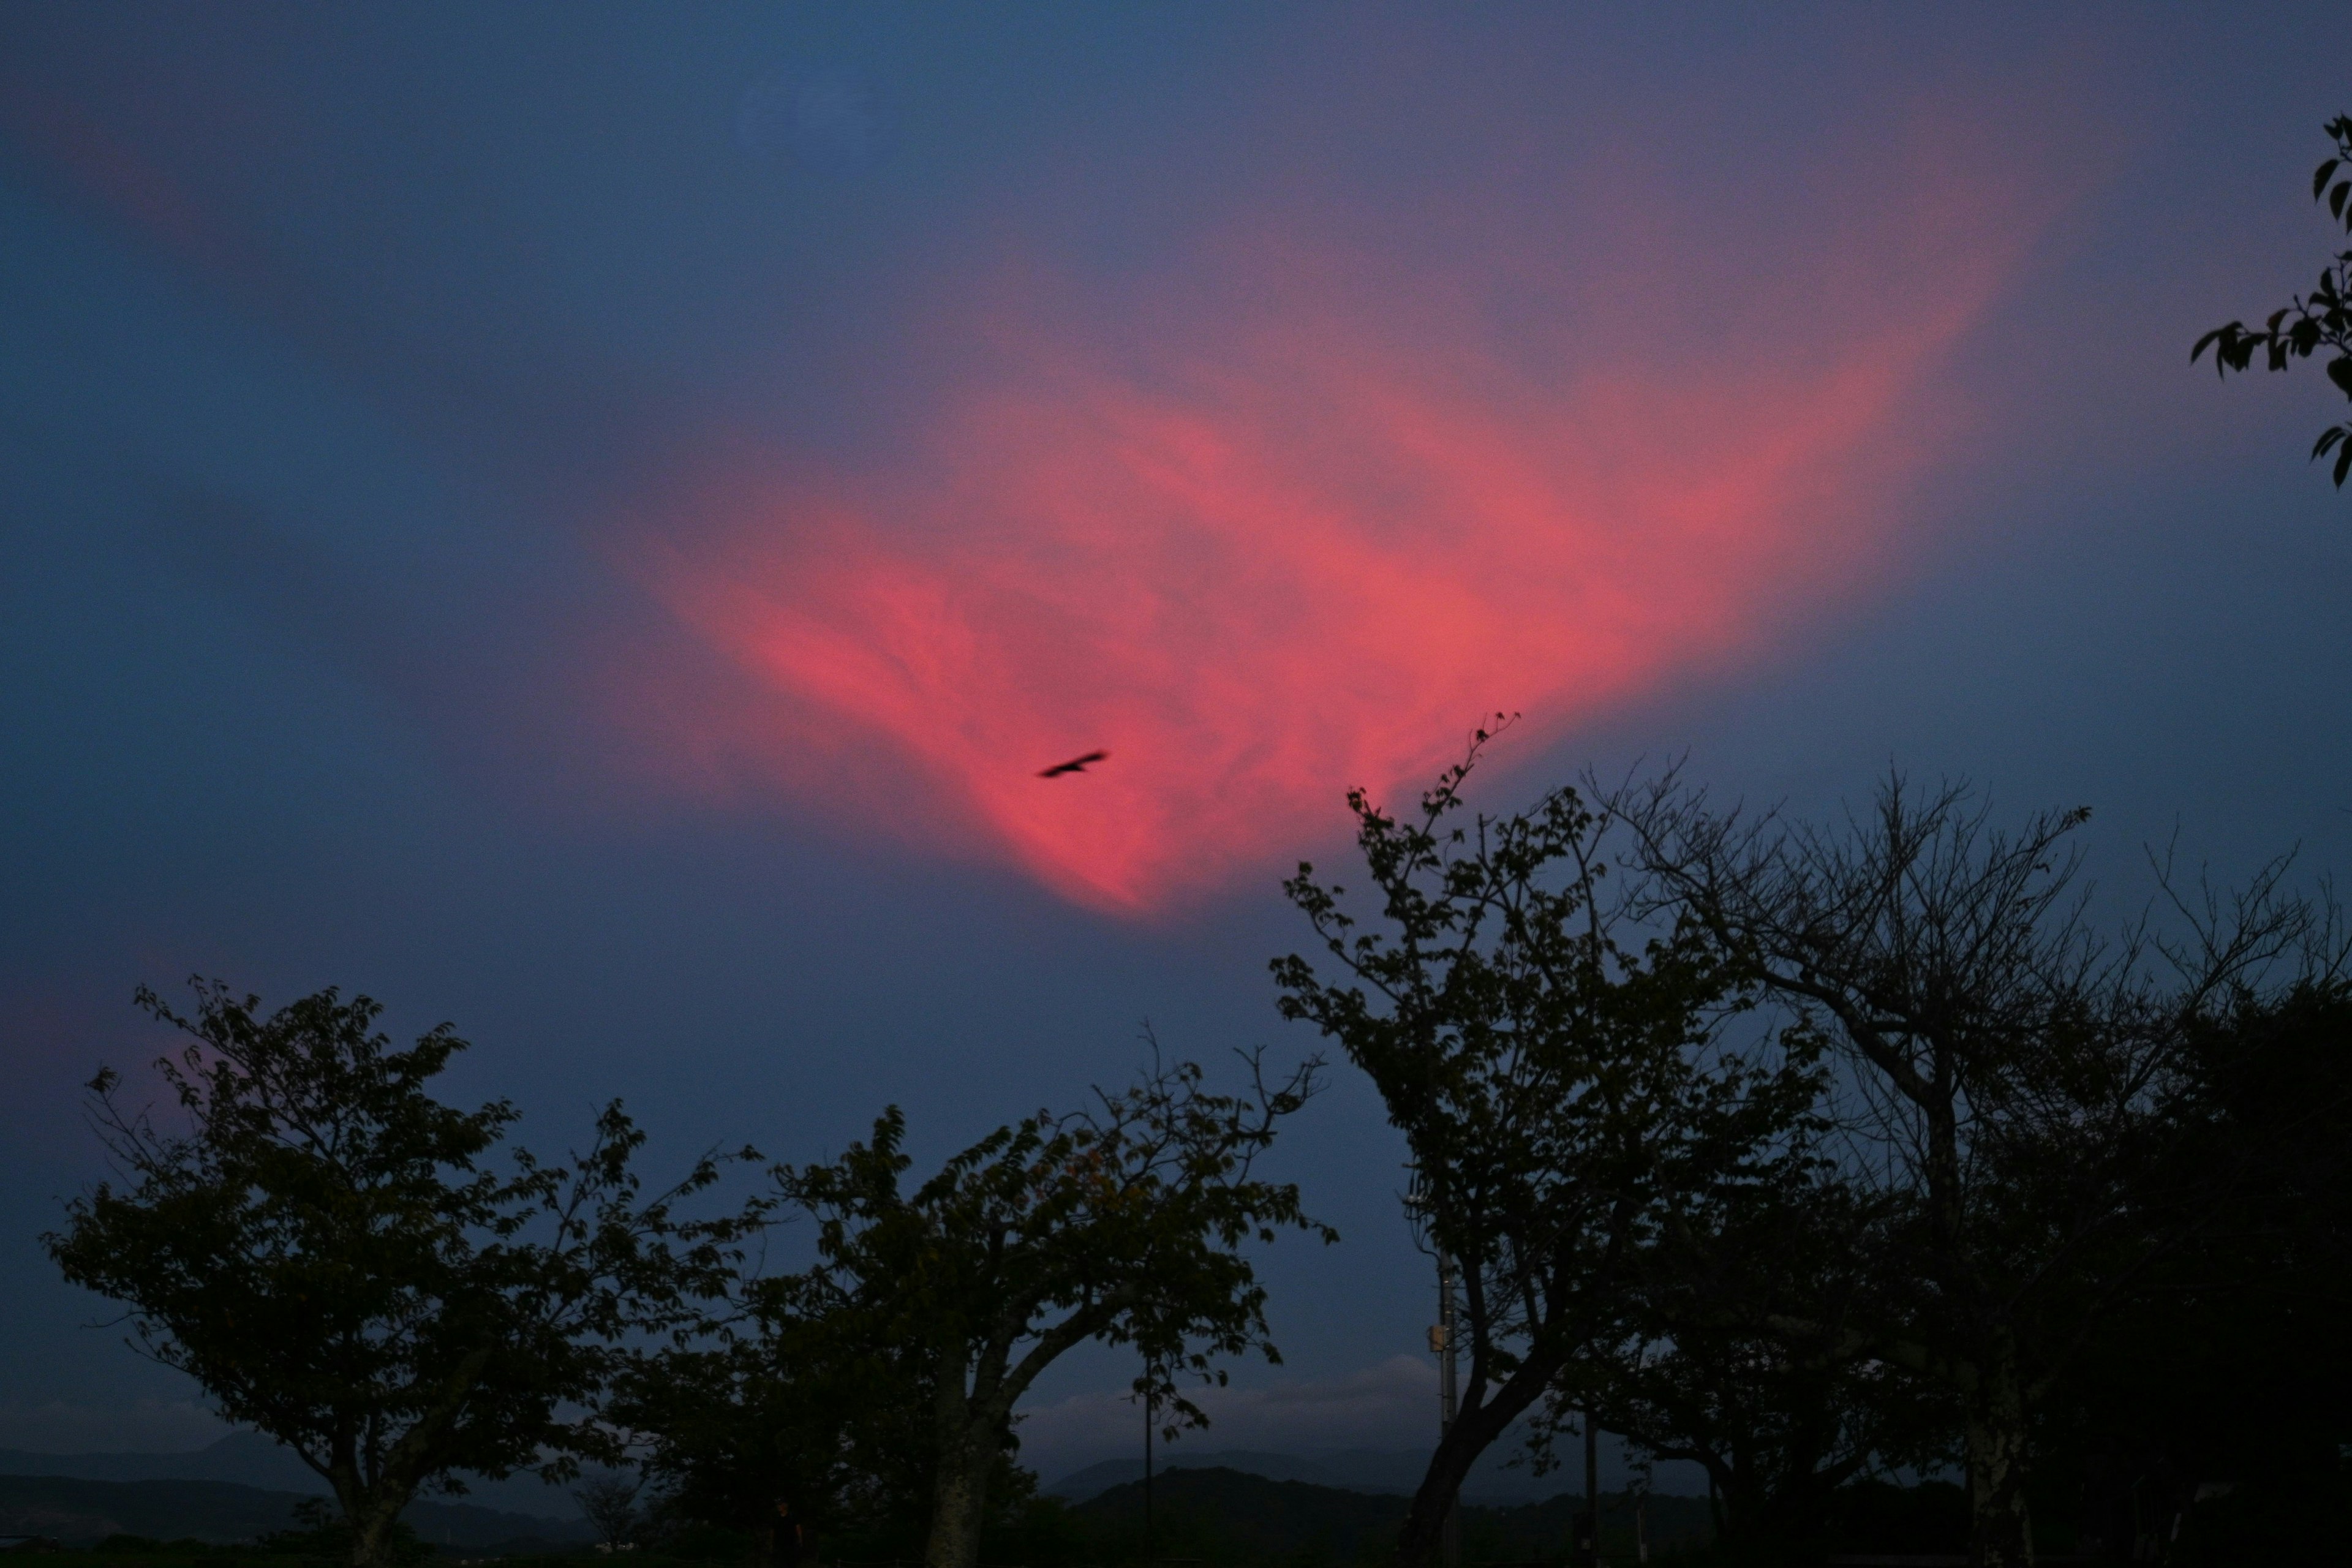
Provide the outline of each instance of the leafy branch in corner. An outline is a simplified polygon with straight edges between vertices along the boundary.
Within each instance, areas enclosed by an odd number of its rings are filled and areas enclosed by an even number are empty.
[[[2339,252],[2321,272],[2310,296],[2294,295],[2289,305],[2271,314],[2259,331],[2235,320],[2201,336],[2192,349],[2192,364],[2213,346],[2218,374],[2249,370],[2257,351],[2263,352],[2269,371],[2285,371],[2289,360],[2329,353],[2326,374],[2352,400],[2352,248]],[[2336,153],[2317,165],[2313,177],[2314,200],[2326,202],[2332,218],[2352,230],[2352,115],[2341,115],[2323,128],[2336,142]],[[2314,445],[2313,461],[2334,452],[2333,481],[2340,489],[2352,475],[2352,421],[2326,429]]]

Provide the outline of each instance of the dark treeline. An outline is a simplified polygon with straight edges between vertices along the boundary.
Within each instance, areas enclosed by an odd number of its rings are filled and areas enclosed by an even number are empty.
[[[1817,1559],[1908,1479],[1947,1477],[1976,1562],[2022,1564],[2039,1550],[2136,1561],[2291,1560],[2330,1546],[2350,1427],[2351,991],[2333,908],[2292,894],[2277,864],[2234,893],[2164,879],[2146,915],[2102,932],[2077,886],[2079,811],[1999,822],[1964,790],[1884,785],[1870,810],[1825,827],[1720,806],[1675,774],[1619,789],[1560,787],[1516,815],[1475,816],[1462,794],[1489,734],[1407,814],[1354,796],[1362,873],[1351,889],[1303,867],[1287,887],[1321,943],[1274,964],[1284,1014],[1317,1026],[1380,1091],[1415,1162],[1407,1216],[1459,1280],[1460,1409],[1391,1541],[1398,1563],[1434,1562],[1472,1461],[1505,1440],[1548,1466],[1596,1429],[1706,1472],[1715,1554],[1731,1562]],[[188,1012],[140,996],[186,1044],[156,1065],[175,1105],[153,1118],[101,1071],[92,1106],[119,1175],[76,1200],[48,1247],[69,1279],[125,1303],[139,1344],[201,1384],[222,1415],[284,1440],[333,1490],[316,1542],[367,1568],[410,1554],[400,1512],[464,1474],[567,1477],[604,1540],[776,1564],[862,1551],[968,1568],[988,1552],[1060,1562],[1092,1540],[1020,1465],[1013,1408],[1046,1365],[1082,1342],[1129,1346],[1169,1434],[1203,1418],[1190,1396],[1244,1352],[1276,1359],[1250,1251],[1290,1230],[1333,1239],[1257,1162],[1319,1085],[1320,1062],[1273,1075],[1254,1054],[1234,1093],[1152,1048],[1133,1082],[1003,1128],[921,1175],[895,1109],[836,1160],[780,1164],[749,1148],[706,1156],[665,1185],[640,1177],[642,1134],[615,1102],[582,1151],[545,1163],[508,1143],[513,1107],[452,1108],[430,1089],[462,1042],[446,1026],[396,1049],[369,999],[326,991],[279,1008],[202,983]],[[767,1233],[790,1221],[801,1267],[774,1264]]]
[[[646,1528],[731,1532],[760,1563],[799,1562],[828,1536],[919,1521],[926,1562],[964,1568],[977,1561],[982,1528],[1029,1508],[1034,1479],[1015,1466],[1013,1407],[1047,1364],[1087,1340],[1133,1346],[1170,1428],[1201,1418],[1187,1390],[1224,1375],[1218,1360],[1255,1349],[1275,1356],[1246,1247],[1292,1228],[1333,1235],[1303,1215],[1296,1188],[1256,1177],[1254,1163],[1316,1089],[1318,1062],[1274,1081],[1252,1055],[1244,1093],[1211,1092],[1198,1066],[1152,1059],[1137,1080],[1068,1113],[1041,1112],[998,1131],[914,1182],[896,1109],[833,1163],[771,1165],[752,1148],[705,1156],[669,1186],[648,1188],[635,1169],[644,1137],[616,1101],[600,1116],[585,1151],[551,1163],[502,1145],[518,1113],[503,1100],[465,1111],[434,1099],[430,1082],[466,1045],[445,1024],[402,1050],[374,1028],[379,1005],[328,990],[265,1014],[258,1000],[200,981],[188,1014],[142,990],[140,1004],[188,1039],[156,1065],[178,1113],[159,1122],[106,1070],[92,1082],[93,1117],[120,1177],[75,1200],[47,1247],[69,1279],[125,1303],[139,1346],[197,1380],[223,1417],[277,1436],[332,1488],[336,1548],[361,1568],[401,1555],[399,1516],[415,1497],[526,1469],[577,1482],[583,1512],[614,1546]],[[789,1219],[806,1221],[816,1258],[798,1271],[759,1268],[753,1243]],[[730,1170],[761,1173],[750,1196],[718,1201]],[[652,1481],[650,1510],[615,1466]]]
[[[2090,1556],[2191,1560],[2227,1521],[2331,1551],[2352,1361],[2327,1332],[2347,1301],[2352,1002],[2335,910],[2289,893],[2280,862],[2232,894],[2163,877],[2152,909],[2111,932],[2094,927],[2072,846],[2088,813],[2044,813],[2006,828],[1963,789],[1885,784],[1870,809],[1826,828],[1722,807],[1675,775],[1616,790],[1561,788],[1519,815],[1468,817],[1461,794],[1476,752],[1405,815],[1355,796],[1366,880],[1353,898],[1304,868],[1290,889],[1325,941],[1319,957],[1277,963],[1286,1012],[1318,1024],[1378,1085],[1416,1161],[1415,1222],[1464,1282],[1456,1341],[1468,1363],[1461,1406],[1403,1531],[1400,1561],[1429,1561],[1468,1465],[1518,1421],[1533,1421],[1539,1460],[1590,1426],[1706,1471],[1726,1555],[1775,1561],[1819,1553],[1856,1478],[1948,1473],[1965,1482],[1971,1555],[1986,1565],[2030,1563],[2038,1542]]]

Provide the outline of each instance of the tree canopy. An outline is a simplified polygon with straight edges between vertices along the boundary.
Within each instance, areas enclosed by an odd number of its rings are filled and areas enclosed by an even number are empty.
[[[908,1190],[905,1118],[893,1107],[836,1161],[777,1168],[777,1201],[815,1220],[815,1263],[746,1287],[772,1344],[803,1334],[820,1359],[868,1392],[868,1410],[835,1428],[855,1446],[858,1423],[885,1422],[892,1428],[866,1449],[924,1474],[931,1519],[925,1559],[934,1568],[972,1568],[990,1501],[1013,1446],[1013,1407],[1051,1363],[1088,1340],[1133,1346],[1171,1426],[1206,1419],[1186,1394],[1187,1378],[1224,1379],[1217,1358],[1254,1351],[1277,1361],[1247,1246],[1270,1242],[1284,1229],[1337,1237],[1304,1215],[1296,1185],[1265,1180],[1255,1169],[1281,1123],[1315,1092],[1318,1062],[1274,1083],[1249,1055],[1250,1089],[1236,1096],[1210,1092],[1197,1064],[1162,1064],[1154,1047],[1153,1066],[1131,1084],[1072,1112],[1040,1111],[987,1135]],[[776,1356],[754,1352],[754,1365],[782,1365]]]
[[[754,1279],[740,1285],[694,1341],[646,1350],[619,1376],[603,1414],[628,1434],[657,1497],[657,1521],[672,1532],[699,1525],[742,1533],[759,1562],[788,1568],[835,1532],[889,1517],[919,1517],[929,1507],[929,1404],[905,1361],[854,1319],[808,1309],[799,1279]],[[995,1479],[1012,1482],[1009,1463]]]
[[[1652,1459],[1691,1461],[1706,1471],[1717,1540],[1727,1552],[1758,1561],[1819,1549],[1848,1483],[1897,1466],[1931,1470],[1949,1457],[1950,1405],[1852,1344],[1848,1331],[1881,1312],[1883,1236],[1894,1206],[1846,1179],[1826,1157],[1785,1160],[1769,1179],[1734,1187],[1666,1232],[1634,1309],[1634,1332],[1617,1356],[1591,1358],[1556,1389],[1538,1434],[1546,1440],[1574,1418],[1596,1420]],[[1774,1326],[1798,1321],[1821,1329],[1796,1340]]]
[[[428,1085],[467,1045],[445,1023],[401,1050],[374,1027],[379,1004],[326,989],[264,1016],[258,998],[196,982],[194,1013],[184,1016],[142,987],[140,1005],[189,1037],[184,1050],[155,1064],[176,1104],[167,1121],[129,1102],[119,1074],[102,1069],[90,1084],[93,1116],[121,1177],[71,1201],[64,1229],[43,1238],[68,1279],[123,1303],[138,1345],[197,1381],[225,1421],[252,1426],[284,1443],[332,1488],[355,1568],[382,1562],[400,1512],[422,1489],[464,1490],[457,1473],[573,1472],[581,1457],[613,1458],[613,1435],[575,1412],[604,1387],[629,1336],[684,1322],[695,1300],[721,1290],[732,1269],[737,1221],[686,1222],[675,1205],[716,1181],[720,1162],[703,1158],[676,1184],[649,1196],[632,1166],[644,1137],[615,1101],[603,1110],[585,1152],[546,1164],[519,1148],[492,1163],[519,1113],[504,1100],[465,1110],[433,1099]]]
[[[1322,939],[1330,979],[1302,955],[1276,962],[1283,1013],[1322,1028],[1374,1082],[1415,1163],[1414,1220],[1427,1247],[1460,1266],[1467,1369],[1457,1417],[1440,1441],[1399,1542],[1400,1563],[1429,1562],[1472,1462],[1561,1381],[1576,1359],[1610,1354],[1636,1331],[1633,1310],[1664,1236],[1776,1164],[1816,1094],[1809,1047],[1733,1050],[1718,1026],[1739,1011],[1741,979],[1702,926],[1631,921],[1601,880],[1622,825],[1564,787],[1524,813],[1458,822],[1463,788],[1492,731],[1480,730],[1465,760],[1444,773],[1412,815],[1390,815],[1360,791],[1349,795],[1370,894],[1360,912],[1306,865],[1286,887]]]

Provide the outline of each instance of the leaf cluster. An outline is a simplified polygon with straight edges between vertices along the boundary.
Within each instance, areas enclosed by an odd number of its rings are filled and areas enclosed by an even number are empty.
[[[1853,1352],[1850,1333],[1884,1313],[1881,1241],[1892,1205],[1839,1178],[1827,1163],[1792,1158],[1764,1180],[1734,1189],[1698,1220],[1666,1236],[1638,1306],[1634,1333],[1611,1354],[1584,1358],[1557,1387],[1538,1435],[1538,1458],[1547,1458],[1559,1434],[1589,1418],[1626,1437],[1649,1458],[1696,1462],[1707,1472],[1719,1537],[1738,1549],[1801,1548],[1822,1536],[1848,1482],[1895,1467],[1932,1469],[1948,1459],[1948,1404],[1879,1359]],[[1802,1335],[1784,1331],[1793,1322],[1809,1326]]]
[[[2193,1231],[2155,1261],[2049,1393],[2037,1435],[2049,1493],[2078,1499],[2085,1532],[2117,1549],[2163,1534],[2180,1513],[2205,1514],[2194,1502],[2200,1481],[2234,1479],[2243,1496],[2232,1500],[2324,1541],[2324,1511],[2341,1503],[2341,1447],[2352,1439],[2352,1357],[2340,1329],[2352,1292],[2352,1153],[2342,1132],[2352,1109],[2352,994],[2340,978],[2320,978],[2268,993],[2240,987],[2189,1022],[2185,1057],[2197,1089],[2182,1104],[2180,1134],[2161,1152],[2160,1178],[2176,1192],[2199,1194],[2208,1212]],[[2222,1561],[2263,1557],[2242,1535]]]
[[[916,1181],[903,1112],[892,1106],[836,1160],[776,1166],[766,1212],[811,1219],[814,1261],[798,1269],[743,1278],[699,1342],[640,1357],[606,1414],[635,1435],[672,1517],[749,1531],[772,1562],[808,1549],[814,1529],[835,1542],[929,1518],[928,1552],[961,1562],[990,1527],[1025,1514],[1034,1481],[1015,1464],[1014,1404],[1053,1360],[1087,1339],[1135,1347],[1147,1369],[1137,1384],[1176,1426],[1206,1420],[1185,1389],[1225,1378],[1218,1358],[1252,1350],[1277,1360],[1247,1250],[1292,1228],[1334,1237],[1302,1213],[1297,1188],[1257,1173],[1278,1124],[1315,1093],[1318,1062],[1271,1081],[1259,1054],[1246,1054],[1247,1091],[1212,1093],[1197,1064],[1163,1062],[1154,1043],[1150,1068],[1134,1082],[1070,1113],[1044,1110],[992,1132]]]
[[[1304,1215],[1295,1184],[1266,1181],[1255,1171],[1278,1125],[1314,1092],[1318,1064],[1310,1061],[1279,1084],[1265,1079],[1260,1056],[1245,1055],[1253,1090],[1235,1096],[1207,1091],[1197,1063],[1160,1064],[1155,1046],[1152,1068],[1129,1088],[1097,1094],[1092,1107],[1067,1114],[1041,1110],[971,1145],[908,1191],[904,1114],[893,1106],[875,1124],[871,1137],[832,1163],[777,1168],[777,1200],[815,1219],[816,1266],[768,1285],[800,1320],[854,1323],[875,1347],[915,1347],[944,1366],[974,1368],[973,1402],[1004,1406],[1063,1351],[1087,1339],[1135,1345],[1152,1367],[1172,1422],[1202,1419],[1177,1380],[1180,1373],[1222,1382],[1215,1358],[1253,1350],[1278,1361],[1264,1316],[1265,1297],[1242,1247],[1294,1228],[1336,1239],[1336,1234]]]
[[[907,1419],[911,1399],[860,1361],[842,1355],[835,1325],[760,1311],[756,1306],[707,1342],[642,1356],[620,1377],[603,1411],[607,1420],[632,1435],[645,1476],[656,1492],[652,1523],[657,1531],[699,1523],[770,1537],[786,1519],[815,1531],[921,1508],[919,1423]]]
[[[2287,305],[2272,313],[2259,331],[2235,320],[2201,336],[2192,349],[2192,364],[2211,346],[2218,374],[2247,371],[2260,352],[2270,372],[2284,371],[2290,360],[2326,354],[2326,374],[2348,399],[2352,399],[2352,248],[2337,253],[2321,271],[2309,296],[2294,295]],[[2333,119],[2323,130],[2336,142],[2336,153],[2315,167],[2312,195],[2349,234],[2352,229],[2352,114]],[[2352,421],[2323,431],[2312,451],[2313,461],[2336,452],[2332,479],[2340,489],[2352,475]]]

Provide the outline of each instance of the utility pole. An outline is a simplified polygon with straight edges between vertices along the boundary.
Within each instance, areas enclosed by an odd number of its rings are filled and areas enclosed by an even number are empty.
[[[1597,1426],[1593,1410],[1588,1405],[1583,1413],[1584,1441],[1585,1509],[1580,1524],[1577,1557],[1581,1568],[1598,1568],[1600,1558],[1601,1504],[1598,1490],[1598,1468]]]
[[[1150,1382],[1151,1369],[1147,1363],[1147,1385],[1145,1393],[1144,1476],[1144,1533],[1147,1562],[1155,1561],[1153,1493],[1154,1489],[1153,1449],[1156,1421],[1156,1384]]]
[[[1457,1372],[1458,1343],[1454,1261],[1435,1240],[1428,1188],[1416,1163],[1406,1166],[1411,1175],[1403,1205],[1428,1239],[1436,1261],[1438,1276],[1438,1322],[1428,1330],[1428,1345],[1437,1358],[1440,1376],[1441,1443],[1456,1419],[1459,1406]],[[1441,1562],[1444,1568],[1461,1568],[1460,1502],[1458,1493],[1449,1505],[1441,1532]]]
[[[1441,1411],[1441,1440],[1453,1426],[1458,1414],[1456,1312],[1454,1267],[1451,1258],[1441,1249],[1436,1254],[1439,1283],[1439,1320],[1429,1336],[1439,1361]],[[1461,1568],[1461,1523],[1458,1494],[1450,1505],[1441,1531],[1441,1552],[1444,1568]]]

